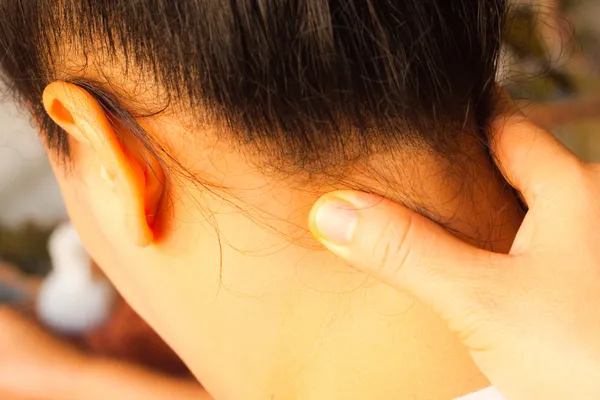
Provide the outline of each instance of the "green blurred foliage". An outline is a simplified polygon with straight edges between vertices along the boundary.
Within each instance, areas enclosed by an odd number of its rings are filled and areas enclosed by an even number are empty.
[[[0,227],[0,258],[8,262],[17,266],[27,274],[43,275],[49,271],[49,257],[47,247],[47,242],[52,229],[49,227],[40,227],[33,223],[29,223],[17,228]]]

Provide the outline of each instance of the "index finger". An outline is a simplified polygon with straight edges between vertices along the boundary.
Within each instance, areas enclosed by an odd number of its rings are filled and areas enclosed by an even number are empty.
[[[502,114],[498,115],[491,125],[490,148],[496,163],[506,180],[522,194],[527,204],[531,207],[535,201],[547,191],[560,191],[565,179],[569,179],[583,165],[582,161],[550,133],[532,123],[522,114],[505,110]]]

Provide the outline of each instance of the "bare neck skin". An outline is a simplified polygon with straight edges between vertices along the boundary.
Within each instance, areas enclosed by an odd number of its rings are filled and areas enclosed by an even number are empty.
[[[222,176],[223,180],[237,197],[235,203],[244,210],[245,220],[240,217],[240,212],[222,200],[202,198],[205,210],[210,209],[224,245],[218,288],[214,286],[208,291],[215,294],[209,315],[220,321],[214,326],[216,335],[205,339],[209,342],[224,342],[221,355],[216,350],[211,356],[236,359],[236,370],[228,369],[229,382],[243,382],[214,393],[218,399],[295,399],[374,398],[433,399],[459,396],[487,385],[463,349],[435,315],[412,299],[355,271],[301,234],[306,226],[306,216],[317,194],[311,190],[273,182],[251,168],[239,168],[244,162],[224,152],[200,168],[226,171],[225,165],[237,165]],[[401,173],[386,176],[391,180],[386,184],[358,168],[352,180],[366,189],[381,193],[390,193],[389,184],[404,188],[410,196],[399,194],[397,198],[427,209],[451,229],[477,245],[506,253],[522,218],[514,196],[505,183],[499,179],[486,156],[479,150],[473,152],[471,160],[459,169],[453,169],[430,155],[409,154],[413,162],[404,164]],[[217,373],[203,359],[198,359],[198,375],[202,380]],[[256,226],[268,226],[275,230],[263,229]],[[220,376],[214,386],[221,387]],[[268,211],[254,214],[251,210]]]
[[[133,308],[168,342],[217,400],[311,399],[448,399],[483,387],[487,384],[457,341],[436,316],[412,299],[355,271],[318,245],[307,232],[307,216],[312,205],[324,191],[358,186],[377,193],[384,193],[426,211],[472,242],[497,251],[507,251],[521,219],[514,195],[497,177],[483,150],[473,143],[461,154],[465,163],[449,163],[431,152],[410,149],[374,157],[346,172],[341,180],[304,180],[265,173],[247,156],[218,129],[195,130],[166,113],[139,120],[148,133],[169,150],[169,154],[196,176],[182,175],[173,169],[163,168],[167,186],[151,185],[152,175],[122,173],[132,162],[144,169],[140,161],[151,158],[129,156],[143,151],[135,141],[123,141],[117,146],[110,124],[101,122],[104,109],[76,89],[54,95],[72,109],[76,118],[61,119],[73,139],[73,173],[68,173],[56,160],[52,161],[72,219],[87,249]],[[139,232],[138,220],[126,219],[142,205],[150,204],[161,229],[147,246],[138,246],[129,231]],[[102,175],[99,161],[108,165],[116,182],[116,191]],[[53,114],[60,121],[63,112]]]

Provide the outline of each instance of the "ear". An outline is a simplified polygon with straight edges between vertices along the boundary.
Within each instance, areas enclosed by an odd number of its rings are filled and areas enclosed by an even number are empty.
[[[128,132],[117,132],[116,124],[112,124],[103,107],[85,90],[75,85],[63,82],[55,82],[47,86],[43,94],[43,103],[47,113],[69,136],[70,146],[76,167],[85,169],[85,185],[98,213],[97,217],[105,224],[121,224],[121,226],[111,226],[107,234],[125,229],[126,234],[135,245],[144,247],[149,245],[154,241],[157,222],[164,190],[164,173],[160,164],[141,144],[129,137]]]

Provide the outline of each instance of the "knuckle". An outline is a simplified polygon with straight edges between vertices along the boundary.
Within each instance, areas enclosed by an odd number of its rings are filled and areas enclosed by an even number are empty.
[[[512,315],[506,312],[514,302],[507,299],[501,290],[495,292],[494,288],[487,285],[480,287],[473,285],[473,289],[465,292],[457,293],[455,297],[460,298],[463,305],[457,315],[446,316],[451,330],[458,335],[461,341],[468,344],[471,349],[476,350],[485,345],[485,341],[495,332],[502,328],[503,324],[501,321],[505,321]],[[514,315],[516,310],[511,314]]]
[[[414,236],[415,218],[409,217],[398,220],[389,220],[380,232],[376,237],[375,252],[374,256],[377,261],[377,266],[379,273],[385,276],[397,276],[405,266],[416,261],[414,255],[415,254],[411,246],[412,237]]]

